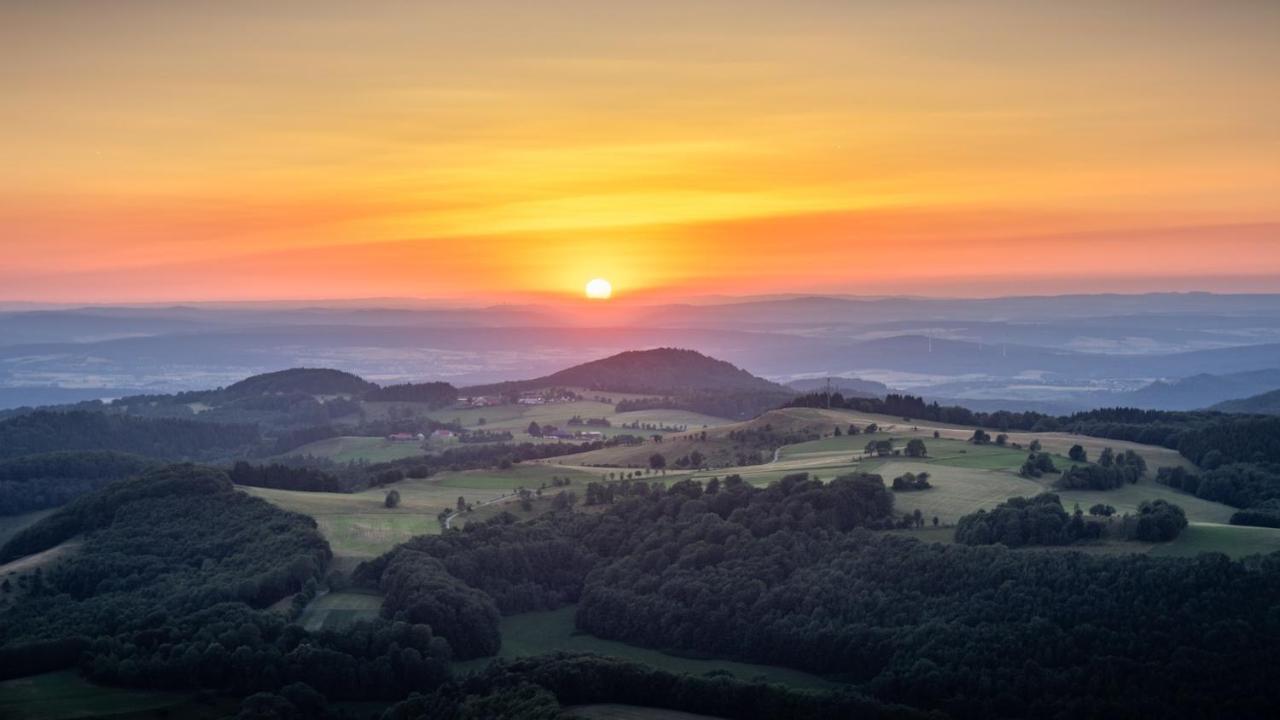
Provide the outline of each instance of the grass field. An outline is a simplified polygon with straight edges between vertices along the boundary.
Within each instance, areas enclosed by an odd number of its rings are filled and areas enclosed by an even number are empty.
[[[298,621],[307,631],[314,632],[323,629],[340,629],[363,620],[372,620],[378,617],[383,599],[381,595],[363,592],[346,591],[327,593],[316,598],[307,606]]]
[[[443,422],[456,422],[468,429],[481,427],[479,421],[484,418],[484,429],[512,431],[520,439],[530,422],[553,425],[568,430],[568,420],[575,416],[585,418],[606,418],[613,424],[611,428],[585,427],[581,429],[602,431],[606,434],[634,433],[638,431],[621,428],[621,424],[636,422],[670,426],[685,426],[690,430],[727,424],[730,420],[677,409],[657,409],[615,414],[614,405],[589,399],[574,402],[539,405],[508,405],[479,408],[435,410],[425,413],[427,417]],[[603,393],[615,400],[637,396]],[[586,398],[595,395],[593,391],[580,391]]]
[[[579,633],[574,626],[574,606],[570,606],[553,611],[526,613],[505,617],[502,621],[502,646],[498,657],[507,658],[530,656],[557,650],[587,652],[620,657],[672,672],[699,675],[714,671],[729,672],[741,680],[761,679],[798,688],[817,689],[831,689],[845,686],[814,675],[786,668],[728,661],[684,658]],[[489,663],[490,659],[479,659],[456,664],[455,669],[463,673],[480,669]]]
[[[1234,558],[1259,553],[1268,553],[1280,550],[1280,529],[1251,527],[1204,523],[1192,523],[1174,541],[1156,545],[1149,552],[1155,556],[1194,556],[1203,552],[1220,552]]]
[[[305,492],[247,487],[243,490],[286,509],[314,517],[337,557],[373,557],[416,535],[440,532],[437,516],[441,510],[455,508],[458,496],[473,504],[502,498],[520,487],[535,489],[544,483],[549,485],[553,476],[570,477],[574,484],[568,488],[581,493],[587,481],[600,478],[598,474],[550,465],[520,463],[507,470],[475,470],[440,474],[424,479],[408,479],[384,488],[373,488],[354,494]],[[385,508],[385,496],[393,488],[401,494],[401,504],[395,508]]]
[[[8,720],[69,720],[75,718],[120,718],[153,717],[212,718],[234,713],[236,703],[226,706],[193,705],[185,694],[130,690],[91,684],[72,671],[61,671],[0,682],[0,716]]]
[[[330,459],[339,463],[355,462],[362,460],[369,462],[385,462],[427,454],[418,442],[395,442],[382,437],[342,436],[313,442],[290,451],[287,455],[299,455]]]
[[[585,720],[719,720],[713,716],[701,715],[663,709],[617,704],[597,704],[593,705],[570,706],[563,709],[563,717],[578,718]]]

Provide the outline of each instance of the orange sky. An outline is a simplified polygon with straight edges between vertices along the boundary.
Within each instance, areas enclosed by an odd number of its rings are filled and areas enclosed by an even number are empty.
[[[74,2],[0,3],[0,246],[0,300],[123,301],[420,296],[484,302],[575,293],[594,275],[611,279],[620,298],[797,291],[987,295],[1004,293],[1167,289],[1280,290],[1280,4],[1265,0],[1090,2],[671,2],[621,3]]]

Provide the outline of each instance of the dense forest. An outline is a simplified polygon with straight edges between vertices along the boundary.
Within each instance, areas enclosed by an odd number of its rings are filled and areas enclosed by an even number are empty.
[[[24,456],[0,462],[0,515],[12,515],[61,506],[79,496],[100,488],[112,482],[156,466],[157,461],[140,456],[110,451],[67,451]]]
[[[879,477],[859,474],[824,485],[798,475],[761,490],[733,478],[702,484],[685,480],[665,489],[629,481],[603,513],[553,514],[525,524],[501,518],[438,537],[417,538],[361,568],[359,578],[386,590],[388,617],[433,624],[464,616],[493,628],[502,614],[576,601],[578,627],[598,636],[650,647],[777,664],[844,677],[870,696],[966,717],[1093,716],[1267,716],[1280,694],[1270,675],[1280,657],[1272,600],[1280,590],[1280,554],[1234,562],[1218,554],[1191,560],[932,544],[870,530],[892,524],[892,497]],[[479,655],[495,647],[498,635],[471,627],[456,641],[462,654]],[[1172,510],[1153,502],[1130,522],[1159,529]],[[1058,505],[1048,516],[1070,523],[1075,519]]]
[[[1037,545],[1067,545],[1078,541],[1110,537],[1148,542],[1165,542],[1173,539],[1188,525],[1184,511],[1176,505],[1160,499],[1142,502],[1135,514],[1127,513],[1113,519],[1114,509],[1104,505],[1095,505],[1087,519],[1082,509],[1069,514],[1055,493],[1043,493],[1031,498],[1019,497],[1011,498],[989,511],[985,509],[960,517],[955,532],[955,542],[967,545],[1001,544],[1007,547],[1019,547]]]
[[[1052,416],[1034,412],[980,412],[957,406],[942,406],[911,395],[890,394],[883,398],[844,397],[838,393],[827,394],[815,393],[793,399],[788,405],[800,407],[833,407],[931,421],[1009,431],[1063,431],[1098,437],[1164,446],[1177,451],[1197,465],[1209,467],[1236,462],[1280,462],[1280,416],[1245,416],[1207,411],[1164,411],[1112,408],[1086,411],[1067,416]]]
[[[188,420],[143,418],[97,412],[77,411],[65,412],[37,411],[0,422],[0,460],[53,452],[111,450],[170,460],[203,460],[221,457],[238,452],[250,454],[262,438],[258,429],[251,425],[234,425]]]
[[[931,715],[902,706],[880,702],[852,690],[830,693],[805,692],[759,682],[749,683],[722,675],[710,676],[678,675],[624,660],[590,655],[560,653],[498,662],[482,672],[444,685],[433,693],[411,697],[387,710],[382,720],[556,720],[563,717],[561,707],[607,703],[619,703],[742,720],[824,720],[828,718],[876,718],[884,720],[924,719]]]
[[[91,679],[118,684],[165,689],[205,688],[242,695],[299,683],[322,689],[329,699],[399,699],[410,691],[435,688],[447,675],[448,644],[425,626],[383,621],[359,625],[342,632],[307,633],[278,613],[261,610],[319,580],[331,554],[311,518],[290,513],[236,490],[222,471],[187,465],[158,469],[85,496],[13,538],[0,552],[6,560],[53,546],[72,535],[83,535],[81,549],[47,571],[34,574],[17,589],[18,599],[0,615],[0,665],[6,678],[77,664]]]

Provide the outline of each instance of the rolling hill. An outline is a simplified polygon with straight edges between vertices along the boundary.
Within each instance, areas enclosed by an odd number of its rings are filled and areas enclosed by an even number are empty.
[[[674,395],[705,391],[757,392],[783,395],[794,394],[788,388],[756,376],[729,363],[689,350],[670,348],[624,352],[598,360],[571,367],[544,377],[463,388],[464,394],[496,394],[518,392],[551,387],[576,387],[596,390],[655,395]]]
[[[1238,398],[1246,398],[1280,388],[1280,369],[1265,369],[1253,371],[1217,375],[1202,373],[1182,378],[1172,382],[1158,381],[1132,392],[1113,395],[1107,399],[1117,405],[1162,410],[1188,410],[1214,406]],[[1232,412],[1246,412],[1239,409]]]
[[[1226,401],[1215,404],[1209,409],[1231,413],[1280,415],[1280,389],[1240,399]]]
[[[856,378],[833,377],[829,378],[813,378],[797,380],[786,383],[787,387],[801,393],[823,392],[829,383],[833,392],[838,392],[847,397],[853,396],[860,397],[882,397],[893,391],[888,386],[880,382]]]

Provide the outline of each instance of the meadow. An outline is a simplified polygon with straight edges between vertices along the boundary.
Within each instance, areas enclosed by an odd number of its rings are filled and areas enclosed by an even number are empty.
[[[60,671],[0,682],[0,716],[8,720],[66,720],[109,717],[118,720],[168,717],[201,720],[225,717],[235,712],[239,701],[218,699],[210,702],[196,702],[187,694],[135,690],[92,684],[73,671]]]
[[[623,658],[673,672],[700,675],[712,672],[727,673],[744,680],[760,679],[802,689],[826,690],[845,686],[812,674],[780,667],[713,659],[703,659],[670,655],[654,650],[599,638],[577,631],[574,622],[575,606],[567,606],[553,611],[525,613],[504,617],[501,624],[502,646],[497,658],[512,658],[536,655],[554,651],[588,652]],[[455,664],[455,670],[463,673],[481,669],[492,662],[490,657]]]
[[[267,500],[285,509],[313,516],[339,560],[373,558],[415,535],[439,533],[441,528],[438,516],[442,510],[456,508],[458,498],[462,496],[468,504],[494,503],[504,506],[518,488],[536,489],[545,484],[550,486],[553,477],[569,477],[572,483],[567,489],[581,491],[586,482],[600,479],[600,474],[542,464],[519,463],[506,470],[492,469],[442,473],[423,479],[407,479],[385,488],[372,488],[353,494],[293,491],[251,487],[242,488],[247,492]],[[400,504],[394,508],[385,507],[386,494],[393,489],[400,493]]]
[[[616,704],[597,704],[565,707],[562,711],[563,717],[587,720],[719,720],[711,716],[688,713],[665,709]]]
[[[307,631],[314,632],[324,629],[341,629],[359,621],[376,619],[379,613],[383,599],[381,595],[375,593],[358,591],[327,592],[315,598],[305,609],[298,621]]]

